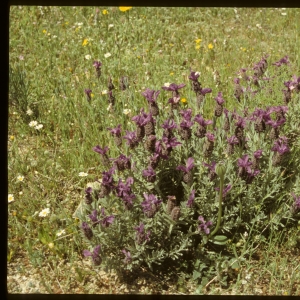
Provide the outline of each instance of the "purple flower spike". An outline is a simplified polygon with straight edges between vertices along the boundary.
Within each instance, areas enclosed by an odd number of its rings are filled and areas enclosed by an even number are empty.
[[[277,152],[281,155],[282,155],[290,151],[289,147],[288,146],[285,142],[285,137],[281,137],[283,138],[279,138],[276,142],[275,140],[274,145],[271,149],[273,151]]]
[[[298,212],[300,209],[300,196],[297,196],[293,193],[290,194],[293,196],[293,197],[295,201],[292,206],[292,209],[294,213]]]
[[[190,172],[193,167],[195,166],[194,163],[194,159],[191,157],[187,159],[186,166],[181,165],[176,168],[176,170],[180,170],[184,172],[185,173],[186,173]]]
[[[239,144],[239,141],[236,136],[232,136],[232,137],[227,138],[227,142],[232,145],[237,144]]]
[[[131,132],[126,130],[126,134],[123,138],[127,140],[127,145],[131,148],[133,148],[138,145],[138,139],[135,131]]]
[[[180,113],[184,120],[189,121],[191,121],[192,115],[192,110],[193,109],[189,108],[185,110],[181,110]]]
[[[158,200],[154,194],[148,194],[144,193],[144,197],[146,200],[141,203],[141,204],[143,208],[143,212],[150,218],[154,216],[157,211],[162,200]]]
[[[272,64],[275,65],[278,67],[279,67],[284,64],[289,64],[289,61],[288,56],[286,56],[282,58],[278,61]]]
[[[96,225],[100,223],[102,221],[98,220],[97,215],[97,210],[93,210],[91,214],[89,215],[88,215],[91,220],[93,223],[93,225]]]
[[[246,124],[246,119],[239,116],[236,117],[238,117],[238,121],[234,124],[238,127],[245,128]]]
[[[277,121],[273,120],[269,120],[266,122],[265,123],[269,125],[273,128],[277,128],[283,124],[284,124],[286,120],[283,118],[281,118],[281,119]]]
[[[257,159],[259,159],[262,155],[263,150],[260,149],[258,150],[253,153],[253,156]]]
[[[248,155],[245,155],[241,158],[239,158],[237,163],[238,167],[243,168],[247,170],[247,172],[250,172],[250,167],[252,164],[251,160],[250,162],[249,159]]]
[[[209,141],[213,142],[215,139],[215,138],[214,134],[208,132],[207,134],[206,132],[206,136]]]
[[[190,76],[188,78],[193,81],[197,81],[200,75],[200,73],[198,72],[193,72],[193,70],[190,74]]]
[[[99,254],[101,247],[100,245],[97,245],[94,249],[92,253],[89,250],[85,250],[83,251],[83,255],[86,257],[91,256],[92,258],[92,260],[95,266],[97,266],[101,264],[102,260],[100,256],[99,255]]]
[[[150,237],[150,231],[146,232],[148,233],[146,235],[144,229],[144,224],[142,223],[140,223],[140,225],[133,228],[137,231],[137,234],[136,239],[138,244],[140,244],[146,241],[146,242],[150,240],[149,235]]]
[[[147,88],[142,94],[147,100],[149,103],[153,103],[157,101],[156,100],[159,94],[160,94],[160,90],[156,91],[155,90],[151,90]]]
[[[208,235],[210,233],[210,229],[207,227],[212,226],[212,221],[205,222],[203,217],[201,216],[199,216],[198,218],[198,222],[199,220],[202,224],[201,223],[198,227],[199,231],[202,231],[202,229],[205,233],[206,234]]]
[[[165,86],[162,87],[162,89],[169,91],[176,91],[176,92],[180,89],[186,86],[186,84],[180,84],[178,85],[174,83],[170,84],[169,87]]]
[[[115,216],[111,215],[109,216],[107,216],[102,219],[104,220],[101,220],[101,224],[103,227],[107,227],[112,224],[115,218]]]
[[[94,66],[96,70],[100,69],[100,68],[102,65],[103,64],[99,61],[94,61],[93,63],[93,67]]]
[[[199,114],[198,114],[194,117],[194,121],[198,123],[200,125],[204,127],[213,123],[212,120],[209,120],[205,121],[203,117]]]
[[[113,135],[119,137],[121,136],[121,124],[117,124],[119,125],[115,128],[107,128],[111,133]]]
[[[210,88],[204,88],[202,90],[201,88],[201,93],[204,97],[207,93],[211,93],[212,91],[212,89]]]
[[[150,166],[148,166],[148,168],[142,171],[142,174],[145,178],[146,176],[147,181],[150,182],[154,182],[156,179],[156,173],[152,167]]]
[[[91,101],[91,96],[92,90],[89,89],[85,89],[84,91],[87,97],[87,100],[90,101]]]
[[[210,166],[209,164],[203,162],[203,166],[207,167],[211,172],[215,172],[215,168],[217,163],[213,161]]]
[[[162,128],[170,130],[172,129],[176,129],[177,127],[177,126],[173,119],[169,119],[167,120],[162,124]]]
[[[228,192],[231,190],[232,186],[230,184],[226,186],[223,190],[222,197],[225,198]],[[218,191],[221,189],[218,187],[216,188],[214,189]]]
[[[225,101],[222,96],[222,92],[219,92],[217,97],[214,98],[219,105],[222,105]]]
[[[93,147],[93,150],[98,153],[102,155],[105,155],[108,150],[109,150],[108,146],[106,146],[102,149],[98,144],[97,146]]]
[[[187,202],[187,206],[190,208],[193,206],[195,197],[195,190],[192,190],[189,198]]]

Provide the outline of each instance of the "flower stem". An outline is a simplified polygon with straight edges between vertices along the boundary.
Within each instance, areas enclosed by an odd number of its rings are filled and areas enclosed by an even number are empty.
[[[220,184],[219,201],[219,206],[218,217],[217,224],[215,228],[212,233],[208,236],[211,237],[216,234],[216,233],[219,229],[221,223],[222,211],[222,202],[223,194],[224,178],[224,174],[221,174],[220,177]]]

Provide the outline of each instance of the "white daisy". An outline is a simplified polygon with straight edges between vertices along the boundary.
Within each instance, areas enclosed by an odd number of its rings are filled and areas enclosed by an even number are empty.
[[[40,130],[42,127],[43,129],[43,124],[38,124],[40,125],[35,126],[35,129]]]
[[[111,56],[111,53],[108,53],[104,54],[104,57],[107,58]]]
[[[82,172],[81,171],[78,175],[78,176],[83,177],[89,176],[88,175],[88,173]]]
[[[124,109],[123,112],[126,116],[127,115],[131,113],[131,110],[129,109]]]
[[[168,83],[164,83],[165,88],[166,87],[169,87],[170,85],[170,83],[166,82]]]
[[[50,213],[50,209],[48,208],[44,209],[39,213],[40,218],[41,217],[45,217]]]
[[[17,178],[18,181],[23,182],[24,180],[24,176],[20,175],[18,175]]]
[[[29,124],[30,127],[34,127],[38,125],[38,122],[36,121],[31,121]]]
[[[14,201],[14,197],[13,194],[8,194],[8,203],[10,203]]]
[[[91,59],[91,55],[85,55],[85,59],[90,60]]]
[[[108,27],[109,28],[111,28],[115,26],[113,24],[109,24]]]

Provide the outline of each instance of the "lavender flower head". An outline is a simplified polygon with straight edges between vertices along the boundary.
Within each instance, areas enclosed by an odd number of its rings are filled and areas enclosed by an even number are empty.
[[[180,84],[178,85],[174,83],[170,84],[167,88],[167,86],[163,86],[162,89],[169,91],[178,92],[178,90],[186,86],[186,84]]]
[[[115,136],[120,137],[121,135],[121,124],[118,124],[116,128],[107,128],[111,133],[114,137]]]
[[[94,60],[93,65],[97,71],[98,70],[99,70],[102,65],[103,64],[99,61],[95,61]]]
[[[225,101],[222,96],[222,92],[219,92],[217,97],[214,98],[219,105],[222,105]]]
[[[93,210],[91,214],[87,216],[91,219],[92,223],[93,221],[93,226],[94,226],[100,223],[102,221],[97,218],[97,214],[98,214],[96,209],[94,210]]]
[[[212,89],[210,88],[202,88],[204,89],[200,89],[202,90],[200,91],[203,96],[204,96],[208,93],[211,93],[212,91]]]
[[[250,172],[250,167],[252,164],[251,160],[250,162],[249,160],[249,156],[247,155],[245,155],[241,158],[239,158],[237,163],[238,167],[245,169],[248,172]]]
[[[217,163],[214,161],[212,161],[211,165],[208,164],[203,162],[203,166],[207,167],[211,172],[215,172],[215,168]]]
[[[278,67],[279,67],[284,64],[289,64],[289,61],[288,56],[286,56],[282,58],[278,61],[272,64],[275,65]]]
[[[134,229],[137,231],[136,239],[138,244],[140,244],[146,241],[146,242],[150,240],[149,235],[150,237],[151,232],[149,230],[146,234],[144,228],[144,224],[142,223],[140,223],[140,225],[135,227]]]
[[[177,127],[177,126],[174,120],[172,119],[167,119],[162,125],[161,127],[167,130],[176,129]]]
[[[127,140],[127,145],[131,148],[133,148],[138,145],[138,139],[135,131],[131,132],[126,130],[126,134],[123,138]]]
[[[241,128],[245,128],[246,124],[246,119],[239,116],[237,116],[238,120],[235,124],[236,126]]]
[[[193,109],[189,108],[185,110],[181,110],[180,113],[184,120],[191,121],[192,115],[192,110]]]
[[[123,198],[123,197],[131,194],[131,190],[130,186],[134,183],[134,179],[132,177],[128,177],[125,183],[123,183],[121,177],[119,180],[118,184],[116,188],[117,196]]]
[[[85,191],[85,200],[87,204],[91,204],[93,200],[92,197],[92,193],[93,189],[90,187],[88,187]]]
[[[188,78],[193,81],[197,82],[200,75],[200,73],[198,72],[193,72],[193,70],[190,74],[190,76]]]
[[[206,234],[208,235],[210,233],[210,229],[208,227],[212,226],[212,221],[205,222],[203,217],[201,216],[198,217],[198,222],[199,220],[202,224],[201,223],[198,227],[198,230],[201,231],[203,230],[205,233]]]
[[[94,151],[102,155],[105,155],[108,150],[109,150],[108,146],[106,146],[102,149],[98,144],[97,146],[93,147],[93,151]]]
[[[182,143],[178,142],[176,137],[169,138],[164,135],[163,134],[162,140],[164,144],[168,150],[172,150],[173,148],[177,146],[182,145]]]
[[[262,155],[263,150],[260,149],[258,150],[253,153],[253,156],[257,159],[259,159]]]
[[[203,117],[199,114],[198,114],[194,117],[194,121],[198,123],[200,125],[204,127],[213,123],[212,120],[209,120],[205,121]]]
[[[214,142],[215,138],[214,134],[213,134],[209,132],[207,133],[205,134],[207,135],[205,135],[210,142]]]
[[[192,190],[188,200],[187,202],[187,206],[190,208],[194,205],[195,195],[195,190]]]
[[[99,255],[99,254],[101,247],[100,245],[97,245],[93,250],[92,254],[89,250],[85,250],[84,249],[83,254],[85,257],[91,256],[92,258],[92,260],[95,266],[97,266],[101,264],[102,260],[102,259]]]
[[[271,151],[273,151],[277,152],[281,155],[282,155],[290,151],[290,150],[287,144],[286,145],[286,140],[284,138],[286,137],[281,137],[283,138],[279,138],[276,142],[275,140],[274,145],[271,149]]]
[[[232,186],[230,184],[226,186],[223,190],[222,197],[225,198],[228,192],[231,190]],[[218,187],[217,187],[214,189],[218,191],[221,189]]]
[[[237,144],[239,144],[239,141],[237,137],[236,136],[232,136],[228,138],[227,139],[228,144],[232,145]]]
[[[176,170],[180,170],[184,172],[185,173],[186,173],[190,172],[195,165],[194,164],[194,159],[191,157],[190,157],[187,159],[186,166],[181,165],[176,168]]]
[[[146,176],[147,181],[150,182],[154,182],[156,179],[156,173],[152,167],[150,166],[148,166],[148,168],[142,171],[142,174],[145,178]]]
[[[82,229],[84,234],[87,239],[91,240],[93,236],[93,233],[89,225],[85,222],[83,222],[81,226]]]
[[[143,212],[149,217],[153,217],[156,212],[157,211],[159,206],[162,201],[163,200],[158,200],[156,196],[153,194],[148,194],[144,193],[145,202],[144,200],[141,204],[143,208]]]
[[[159,94],[160,94],[160,90],[156,91],[155,90],[151,90],[147,88],[142,94],[146,99],[149,103],[153,103],[157,101],[156,100]]]
[[[293,196],[293,197],[295,201],[292,206],[293,213],[295,213],[299,211],[300,211],[300,196],[297,196],[293,193],[290,194]]]

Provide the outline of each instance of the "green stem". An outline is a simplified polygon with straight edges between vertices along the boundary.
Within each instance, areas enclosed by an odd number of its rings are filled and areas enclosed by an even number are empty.
[[[211,233],[209,236],[209,238],[210,238],[216,234],[216,233],[219,229],[221,223],[222,211],[222,204],[223,192],[224,180],[224,176],[223,173],[220,177],[220,185],[219,202],[219,206],[218,217],[217,224],[215,228]]]

